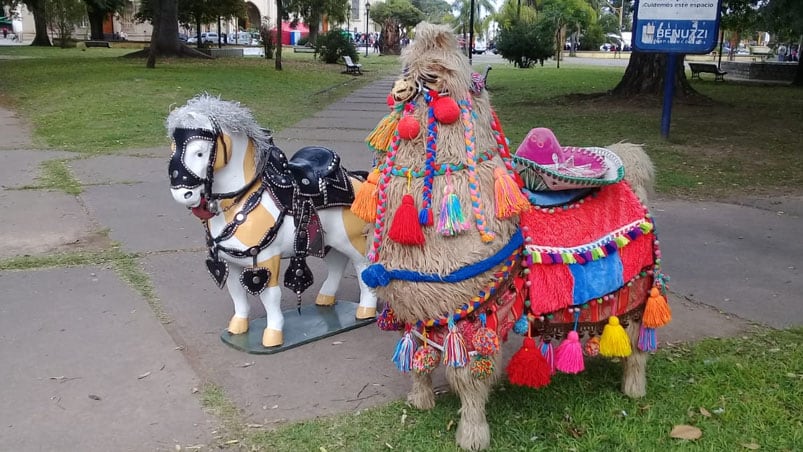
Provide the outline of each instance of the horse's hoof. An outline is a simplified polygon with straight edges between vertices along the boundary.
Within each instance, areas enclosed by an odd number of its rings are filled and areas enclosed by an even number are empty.
[[[316,298],[316,300],[315,304],[318,306],[330,306],[334,305],[336,300],[334,295],[330,295],[318,294]]]
[[[376,309],[374,306],[373,308],[358,306],[356,313],[356,319],[361,320],[370,319],[376,317]]]
[[[243,317],[233,316],[230,321],[229,325],[227,329],[229,333],[234,334],[239,334],[246,333],[249,327],[249,323],[248,319]]]
[[[268,329],[266,328],[263,332],[263,336],[262,343],[264,347],[274,347],[282,345],[283,341],[283,334],[281,330]]]

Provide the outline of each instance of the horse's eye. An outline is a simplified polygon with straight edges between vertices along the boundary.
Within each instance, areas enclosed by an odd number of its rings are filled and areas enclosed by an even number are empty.
[[[201,152],[199,152],[195,155],[200,158],[203,157],[203,153]]]

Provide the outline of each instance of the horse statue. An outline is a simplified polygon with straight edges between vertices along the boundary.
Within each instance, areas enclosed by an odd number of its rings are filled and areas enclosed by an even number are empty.
[[[313,283],[313,276],[304,259],[310,254],[324,259],[329,272],[316,298],[316,305],[332,306],[347,263],[351,260],[358,275],[360,289],[360,300],[356,312],[357,319],[370,319],[376,316],[376,295],[359,276],[367,265],[365,223],[350,211],[355,189],[363,184],[360,176],[341,167],[339,155],[323,147],[303,147],[288,160],[283,152],[274,145],[271,133],[258,125],[249,110],[237,103],[201,94],[170,113],[166,122],[173,152],[169,165],[171,193],[175,201],[190,209],[204,224],[209,255],[205,265],[219,287],[226,286],[234,304],[234,313],[228,325],[230,334],[247,333],[249,326],[249,305],[246,294],[258,295],[267,314],[262,340],[263,347],[282,346],[284,320],[281,309],[281,289],[278,282],[281,258],[290,258],[284,284],[297,294],[300,308],[300,294]],[[228,281],[230,271],[239,276],[239,281]]]
[[[462,401],[456,436],[458,446],[475,451],[490,445],[490,430],[484,408],[501,363],[500,343],[511,330],[524,336],[523,345],[505,367],[510,383],[538,388],[548,383],[554,371],[576,373],[584,369],[584,354],[617,357],[624,361],[623,392],[637,398],[646,392],[646,355],[655,348],[655,329],[668,321],[669,313],[652,218],[635,192],[646,198],[652,177],[652,165],[641,146],[621,143],[605,148],[561,147],[549,129],[533,129],[513,156],[480,74],[473,73],[466,57],[459,52],[456,38],[447,27],[422,23],[417,28],[414,42],[402,53],[403,75],[395,83],[387,101],[391,110],[366,139],[378,161],[351,210],[373,225],[368,256],[371,264],[361,276],[387,304],[376,320],[380,329],[401,331],[402,336],[391,359],[402,372],[413,374],[408,400],[417,409],[430,409],[436,404],[430,372],[443,363],[447,380]],[[622,177],[632,167],[629,182]]]

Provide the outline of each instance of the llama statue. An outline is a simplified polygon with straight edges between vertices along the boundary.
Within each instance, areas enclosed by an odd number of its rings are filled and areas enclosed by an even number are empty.
[[[524,336],[523,345],[505,367],[511,383],[537,388],[547,384],[554,371],[576,373],[584,369],[583,354],[624,358],[623,392],[637,398],[646,392],[646,352],[655,349],[654,329],[669,321],[664,282],[660,276],[651,216],[623,176],[625,166],[635,166],[635,190],[645,197],[652,177],[651,163],[639,146],[621,143],[607,149],[561,147],[548,129],[533,129],[513,156],[499,121],[492,108],[481,75],[472,73],[468,60],[458,50],[456,39],[447,27],[422,23],[417,28],[415,40],[402,55],[403,76],[395,83],[388,101],[391,111],[366,139],[376,153],[376,166],[356,196],[352,211],[373,226],[369,234],[368,266],[361,277],[388,304],[376,320],[381,329],[401,331],[402,336],[392,357],[398,369],[413,376],[408,401],[419,410],[433,408],[435,401],[430,372],[442,364],[448,381],[462,403],[456,435],[457,444],[467,450],[480,450],[490,446],[490,429],[485,417],[485,403],[502,366],[500,344],[512,331]]]

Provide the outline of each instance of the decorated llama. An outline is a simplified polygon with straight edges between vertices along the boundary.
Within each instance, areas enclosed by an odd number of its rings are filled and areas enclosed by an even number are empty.
[[[624,358],[623,392],[634,397],[645,395],[646,352],[655,349],[654,328],[668,322],[668,307],[662,295],[663,281],[655,272],[657,259],[652,219],[627,182],[621,182],[624,165],[638,166],[638,190],[644,194],[652,176],[649,160],[638,145],[612,145],[623,157],[602,148],[562,148],[548,129],[534,129],[514,157],[509,153],[507,141],[478,74],[473,74],[466,58],[459,52],[455,37],[446,27],[421,23],[417,28],[415,40],[402,56],[403,74],[388,97],[391,110],[367,139],[377,154],[377,166],[357,195],[351,210],[374,226],[369,239],[369,266],[361,276],[388,305],[377,320],[381,329],[403,331],[392,360],[401,371],[411,373],[413,384],[407,400],[418,409],[430,409],[435,402],[430,372],[442,363],[449,383],[462,402],[456,437],[459,447],[476,451],[490,445],[490,430],[485,417],[485,403],[501,365],[500,343],[512,329],[525,336],[523,345],[506,367],[512,384],[540,387],[548,383],[555,370],[574,374],[584,369],[583,352]],[[525,181],[532,191],[520,189]],[[535,161],[544,153],[548,161]]]

